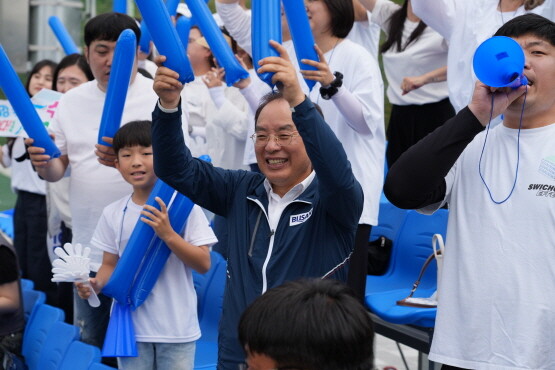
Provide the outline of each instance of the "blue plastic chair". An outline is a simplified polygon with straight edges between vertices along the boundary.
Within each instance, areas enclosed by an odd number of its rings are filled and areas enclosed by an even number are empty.
[[[200,306],[203,312],[199,312],[199,320],[202,336],[196,343],[195,364],[195,369],[208,369],[215,368],[217,361],[217,352],[218,328],[222,310],[223,295],[225,287],[227,265],[225,260],[218,252],[211,252],[211,267],[209,271],[200,278],[197,277],[199,283],[197,287],[197,296],[200,301]]]
[[[56,322],[63,322],[64,318],[64,313],[61,309],[45,304],[41,304],[36,307],[33,313],[25,328],[22,346],[22,353],[30,370],[39,369],[39,358],[43,345],[44,345],[50,330]]]
[[[32,290],[22,290],[24,315],[26,322],[29,323],[32,318],[32,314],[36,307],[45,303],[46,297],[45,293],[40,291]]]
[[[0,212],[0,230],[2,231],[8,236],[13,239],[14,234],[13,219],[13,215],[14,209],[11,209]]]
[[[79,339],[79,330],[76,326],[68,324],[64,322],[55,322],[52,326],[41,349],[38,362],[40,370],[58,370],[67,351],[72,343]]]
[[[100,362],[101,358],[101,352],[97,347],[78,341],[73,341],[70,345],[63,358],[58,370],[88,370],[92,364]]]
[[[434,215],[428,216],[420,214],[414,210],[408,212],[403,225],[399,232],[398,238],[394,244],[389,274],[374,279],[371,286],[367,288],[366,303],[370,310],[386,321],[399,324],[412,324],[427,327],[433,327],[435,323],[435,317],[437,310],[433,308],[419,308],[400,306],[395,302],[408,296],[414,282],[417,278],[425,261],[433,252],[431,244],[433,235],[439,233],[445,238],[448,215],[448,210],[440,209]],[[436,290],[437,280],[437,265],[434,259],[422,278],[414,297],[429,297]]]
[[[22,290],[33,290],[34,288],[34,283],[33,281],[28,279],[22,279],[24,278],[20,279],[21,287]]]
[[[115,370],[115,369],[109,366],[105,365],[101,363],[93,363],[89,368],[89,370]]]
[[[398,237],[399,231],[404,223],[408,210],[401,209],[393,205],[385,197],[380,203],[379,212],[378,225],[372,227],[370,236],[370,240],[374,240],[381,236],[384,236],[392,240],[394,245]],[[367,276],[367,294],[369,292],[368,287],[372,287],[376,285],[373,281],[377,280],[379,282],[383,277],[391,273],[392,264],[390,263],[387,271],[382,276],[375,276],[371,275]]]

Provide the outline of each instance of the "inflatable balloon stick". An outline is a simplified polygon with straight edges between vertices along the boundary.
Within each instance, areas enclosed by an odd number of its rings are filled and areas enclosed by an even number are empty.
[[[162,0],[136,0],[137,5],[149,30],[153,40],[160,54],[166,56],[167,60],[164,63],[165,66],[175,71],[179,74],[179,82],[186,83],[192,81],[194,76],[191,66],[185,52],[185,48],[178,35],[172,23],[167,9]]]
[[[136,224],[123,253],[114,270],[108,282],[101,292],[114,298],[121,303],[127,303],[130,291],[144,256],[146,252],[156,237],[153,228],[139,219]],[[157,181],[146,203],[159,209],[158,203],[155,201],[155,197],[160,197],[165,204],[168,205],[175,190],[160,180]]]
[[[300,0],[282,0],[290,31],[293,41],[299,66],[301,70],[317,70],[317,68],[301,62],[302,59],[306,59],[310,60],[319,61],[319,58],[314,47],[315,41],[310,26],[307,14],[305,8],[304,1]],[[315,86],[316,81],[305,79],[306,82],[310,90]]]
[[[113,9],[112,7],[113,12],[123,13],[126,14],[127,12],[127,0],[113,0]]]
[[[1,44],[0,45],[0,87],[4,92],[10,102],[22,125],[29,137],[34,139],[34,146],[45,148],[45,154],[52,158],[56,158],[60,156],[60,152],[48,134],[46,129],[43,123],[30,100],[29,95],[25,89],[9,60]]]
[[[127,29],[122,32],[117,40],[106,95],[100,126],[98,137],[98,144],[111,146],[112,145],[103,141],[101,137],[113,137],[121,125],[121,121],[127,93],[134,64],[134,60],[136,53],[136,35],[132,30]]]
[[[113,304],[109,322],[102,350],[102,356],[107,357],[137,357],[138,353],[136,344],[135,333],[131,315],[131,310],[129,305],[120,303],[116,301]]]
[[[224,68],[225,72],[226,84],[230,86],[242,79],[249,78],[248,72],[240,65],[226,41],[214,18],[204,0],[187,0],[187,4],[193,16],[198,23],[199,27],[211,50],[218,62],[219,66]]]
[[[180,2],[180,0],[166,0],[166,7],[170,16],[175,16],[177,13],[177,9]]]
[[[143,263],[137,275],[135,282],[132,287],[130,297],[133,309],[138,308],[147,298],[159,277],[165,264],[171,253],[171,251],[162,240],[157,237],[147,252],[143,259]],[[176,192],[176,195],[168,210],[168,214],[172,228],[180,234],[184,229],[188,218],[194,204],[191,200],[182,194]]]
[[[177,19],[176,26],[177,33],[181,40],[184,45],[188,44],[188,40],[190,31],[192,25],[191,22],[191,18],[185,17],[186,16],[182,16]]]
[[[280,0],[252,0],[251,4],[252,10],[252,35],[253,65],[257,68],[261,59],[271,56],[280,56],[274,48],[270,46],[269,41],[273,40],[281,44],[282,40]],[[272,82],[273,73],[263,73],[258,76],[272,88],[274,85]]]
[[[508,37],[502,36],[495,36],[483,42],[477,49],[474,55],[473,62],[474,71],[479,80],[483,83],[491,87],[510,87],[514,89],[528,84],[528,80],[523,74],[525,59],[524,53],[520,45],[514,40]]]
[[[52,16],[47,20],[50,26],[56,37],[60,43],[66,55],[74,54],[75,53],[79,53],[79,49],[71,37],[61,21],[57,16]]]
[[[140,25],[141,35],[140,39],[139,44],[140,51],[147,55],[151,53],[150,47],[151,49],[150,43],[152,40],[150,33],[144,21],[145,20],[143,20]]]

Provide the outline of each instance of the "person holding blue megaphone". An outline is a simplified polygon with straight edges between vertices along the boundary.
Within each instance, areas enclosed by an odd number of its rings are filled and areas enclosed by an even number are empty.
[[[535,14],[525,14],[508,21],[488,40],[475,51],[474,68],[480,81],[476,82],[471,100],[466,108],[405,152],[388,172],[384,188],[385,195],[396,206],[429,214],[448,204],[450,212],[439,303],[429,359],[444,364],[444,369],[497,369],[552,368],[555,361],[551,329],[547,329],[555,319],[555,312],[551,309],[555,296],[555,239],[549,231],[555,222],[555,63],[555,22]],[[502,123],[490,129],[490,120],[502,114]]]
[[[69,202],[71,208],[73,237],[72,242],[91,248],[91,269],[94,275],[102,261],[102,253],[89,242],[104,207],[130,192],[130,187],[113,168],[115,157],[113,150],[110,146],[97,144],[98,134],[108,85],[112,74],[118,66],[113,64],[114,51],[117,39],[126,28],[132,30],[136,39],[140,41],[140,30],[133,18],[121,13],[105,13],[92,18],[86,23],[84,31],[84,53],[95,79],[68,91],[61,99],[51,129],[55,137],[55,141],[62,154],[59,158],[50,159],[42,147],[32,145],[29,150],[32,162],[40,176],[51,183],[57,181],[63,177],[69,165],[71,165]],[[158,99],[152,89],[153,81],[137,73],[137,61],[132,68],[129,86],[119,86],[121,92],[127,90],[121,122],[150,119],[153,105]],[[109,316],[110,298],[100,294],[101,305],[97,308],[91,308],[86,301],[77,300],[75,307],[76,322],[82,331],[81,339],[85,342],[102,348]],[[184,118],[184,131],[187,132],[187,120]],[[112,138],[101,138],[109,144]]]

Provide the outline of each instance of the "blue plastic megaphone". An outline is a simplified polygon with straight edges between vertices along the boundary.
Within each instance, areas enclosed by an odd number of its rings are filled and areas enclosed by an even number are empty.
[[[514,40],[508,37],[502,36],[495,36],[483,42],[477,49],[473,58],[473,65],[474,71],[478,79],[485,84],[491,87],[510,87],[515,89],[523,85],[528,85],[528,80],[523,74],[525,59],[524,52],[518,43]]]

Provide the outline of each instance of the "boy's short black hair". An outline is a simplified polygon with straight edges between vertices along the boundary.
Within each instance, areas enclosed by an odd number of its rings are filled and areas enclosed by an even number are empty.
[[[137,41],[140,40],[141,32],[135,20],[131,17],[122,13],[111,12],[98,15],[87,22],[84,29],[84,36],[85,44],[88,48],[92,42],[96,40],[112,41],[116,41],[123,30],[130,29],[135,33]]]
[[[354,24],[355,19],[353,2],[346,0],[322,0],[327,7],[331,18],[331,30],[333,35],[340,38],[346,38],[352,28]]]
[[[269,290],[253,302],[242,314],[239,324],[239,338],[242,345],[251,353],[266,355],[275,361],[278,367],[288,367],[309,370],[371,370],[373,362],[373,326],[369,314],[362,304],[355,298],[351,289],[338,281],[330,279],[311,279],[305,280],[291,281]]]
[[[513,18],[498,29],[494,36],[505,36],[513,38],[528,35],[533,35],[546,41],[555,47],[555,23],[548,19],[539,15],[530,13]]]
[[[152,146],[151,125],[151,121],[147,120],[138,120],[136,121],[132,121],[120,127],[114,136],[112,146],[117,157],[120,150],[126,147],[140,146],[144,147],[148,147]]]

